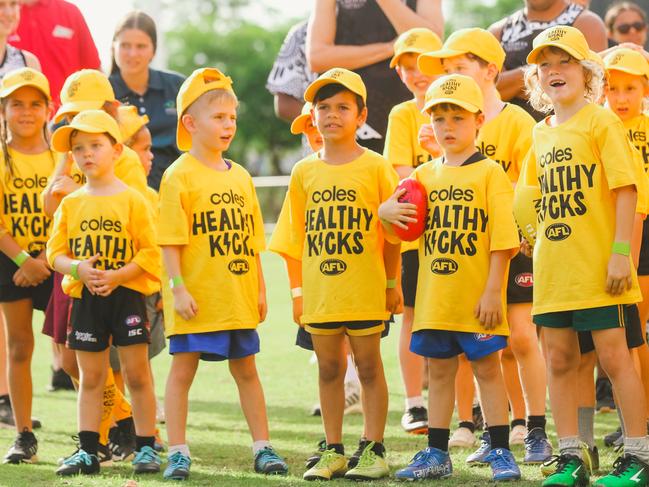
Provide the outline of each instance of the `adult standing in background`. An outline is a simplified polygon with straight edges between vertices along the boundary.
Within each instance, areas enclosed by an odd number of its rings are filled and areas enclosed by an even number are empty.
[[[382,154],[389,112],[397,104],[409,99],[411,95],[394,70],[390,69],[388,60],[393,54],[393,44],[398,35],[414,27],[426,27],[443,37],[443,20],[441,0],[316,0],[314,11],[309,21],[307,32],[307,60],[312,71],[323,72],[334,67],[341,67],[356,71],[364,79],[367,89],[368,120],[357,134],[360,144]]]
[[[606,12],[604,19],[608,32],[609,39],[615,43],[620,44],[629,42],[641,46],[645,46],[647,39],[647,14],[636,2],[623,1],[614,3]]]
[[[566,25],[573,26],[581,31],[587,39],[591,50],[598,52],[607,49],[607,40],[606,29],[602,20],[598,15],[586,9],[582,5],[565,0],[525,0],[525,7],[492,25],[489,29],[500,41],[506,53],[504,71],[500,74],[497,86],[503,100],[512,102],[522,107],[539,121],[544,115],[532,109],[527,100],[523,78],[523,69],[527,64],[526,59],[527,55],[532,49],[533,39],[542,31],[549,27],[556,25]]]
[[[64,0],[21,0],[20,22],[14,35],[9,38],[9,42],[15,47],[29,51],[37,57],[41,64],[43,72],[50,82],[54,113],[60,104],[59,94],[65,80],[70,74],[83,68],[100,69],[100,61],[96,47],[85,20],[78,7]]]
[[[147,115],[149,119],[148,128],[152,136],[152,152],[154,156],[152,168],[148,178],[148,185],[157,190],[163,173],[170,164],[181,155],[176,145],[176,125],[177,121],[176,98],[184,77],[177,73],[153,69],[149,67],[157,49],[157,32],[154,20],[143,11],[132,11],[118,24],[113,37],[111,72],[109,78],[117,99],[122,103],[137,106],[139,115]]]

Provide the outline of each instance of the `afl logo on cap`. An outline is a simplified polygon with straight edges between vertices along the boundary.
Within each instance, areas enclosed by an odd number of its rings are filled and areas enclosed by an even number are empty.
[[[30,81],[34,79],[35,77],[34,73],[33,72],[28,70],[23,70],[20,75],[22,79],[26,81]]]
[[[330,73],[329,77],[332,79],[337,79],[343,76],[344,76],[344,72],[341,70],[334,70]]]
[[[610,65],[616,65],[624,58],[624,54],[622,53],[617,53],[619,54],[615,54],[610,62]]]
[[[68,88],[67,93],[68,97],[75,97],[73,96],[77,93],[79,86],[79,81],[73,81]]]
[[[410,47],[414,45],[417,41],[419,37],[419,33],[415,32],[411,34],[405,39],[404,44],[405,46]]]
[[[564,37],[567,33],[567,30],[559,27],[549,32],[547,37],[549,41],[557,41]]]
[[[460,82],[458,80],[454,79],[449,79],[441,85],[441,89],[444,93],[446,95],[451,95],[455,93],[459,87],[460,86]]]

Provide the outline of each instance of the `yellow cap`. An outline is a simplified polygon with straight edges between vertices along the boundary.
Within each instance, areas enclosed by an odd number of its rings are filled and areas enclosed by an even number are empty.
[[[422,54],[418,59],[418,67],[421,72],[428,75],[444,74],[441,59],[453,57],[470,53],[480,58],[489,63],[493,63],[500,72],[502,70],[506,55],[500,43],[495,36],[485,29],[477,28],[468,28],[458,30],[451,34],[440,49]]]
[[[579,61],[585,60],[589,60],[597,62],[601,65],[601,60],[597,54],[589,49],[588,43],[581,31],[576,28],[569,26],[558,25],[545,30],[535,37],[533,41],[533,48],[527,57],[527,63],[532,64],[536,64],[538,56],[543,49],[547,47],[556,47],[566,52]]]
[[[606,71],[615,70],[620,71],[634,75],[649,77],[649,64],[644,56],[637,51],[627,48],[619,48],[608,54],[604,59],[604,64]]]
[[[60,122],[65,115],[72,113],[78,113],[85,110],[94,110],[101,109],[106,102],[111,102],[115,101],[115,95],[112,87],[106,75],[98,70],[87,69],[83,69],[74,73],[67,78],[60,93],[61,105],[56,114],[54,119],[56,123]]]
[[[20,88],[27,86],[30,86],[36,88],[44,94],[48,100],[51,100],[50,89],[48,79],[40,72],[28,67],[24,67],[9,72],[3,77],[0,89],[0,98],[5,98]]]
[[[442,48],[442,42],[438,36],[428,28],[413,28],[401,34],[394,43],[394,55],[390,62],[390,67],[393,68],[398,64],[400,58],[403,54],[410,53],[420,54],[431,51],[435,51]]]
[[[327,71],[320,76],[308,86],[304,94],[305,101],[309,102],[313,102],[316,93],[323,87],[330,84],[340,84],[354,93],[360,96],[366,102],[367,93],[365,85],[360,75],[352,71],[342,68],[334,68]]]
[[[434,82],[428,89],[425,96],[425,103],[423,112],[428,113],[433,106],[441,104],[447,103],[459,106],[473,113],[483,111],[483,95],[477,83],[470,77],[464,75],[454,74],[441,77]]]
[[[52,136],[52,146],[56,151],[64,153],[70,150],[70,139],[71,133],[75,130],[87,133],[108,133],[118,142],[122,141],[121,133],[117,122],[103,110],[86,110],[77,114],[72,120],[69,125],[63,126],[57,129]]]
[[[295,135],[304,133],[306,129],[306,124],[309,119],[311,119],[311,111],[312,105],[310,102],[306,102],[302,107],[301,114],[294,119],[290,127],[291,133]]]
[[[215,68],[208,67],[195,70],[183,83],[180,88],[177,97],[177,110],[178,118],[176,139],[178,148],[182,151],[186,151],[192,148],[192,144],[191,135],[187,131],[181,122],[181,118],[189,106],[205,93],[212,90],[221,89],[234,93],[232,86],[232,79]]]
[[[145,115],[140,116],[137,107],[132,105],[123,105],[118,108],[118,123],[122,136],[122,140],[127,141],[132,137],[143,127],[149,122],[149,117]]]

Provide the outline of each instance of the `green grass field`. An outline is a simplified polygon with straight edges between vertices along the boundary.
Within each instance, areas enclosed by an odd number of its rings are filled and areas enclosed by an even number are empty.
[[[253,486],[284,486],[303,485],[304,460],[322,437],[320,418],[310,417],[309,412],[317,397],[316,367],[309,364],[310,354],[293,345],[296,328],[291,319],[290,301],[284,267],[280,258],[272,254],[265,254],[263,260],[268,290],[269,312],[267,320],[259,329],[262,340],[262,351],[258,357],[258,366],[265,389],[273,444],[279,452],[287,458],[290,468],[289,477],[266,478],[252,473],[251,441],[238,402],[236,388],[224,364],[202,363],[190,395],[190,408],[188,436],[193,458],[191,479],[186,485]],[[0,465],[0,485],[26,487],[49,486],[120,486],[133,475],[129,464],[105,468],[99,476],[59,479],[54,474],[57,459],[72,452],[75,447],[70,436],[76,433],[75,393],[67,392],[46,393],[51,360],[49,339],[40,334],[41,316],[35,324],[37,347],[33,360],[34,388],[34,415],[42,420],[44,427],[38,431],[40,464],[32,466]],[[398,322],[390,336],[383,341],[383,353],[390,392],[390,410],[385,439],[392,471],[406,464],[415,452],[425,446],[425,437],[406,436],[400,426],[404,397],[399,374],[396,349],[398,333]],[[485,485],[491,476],[489,468],[466,468],[463,461],[469,451],[455,451],[453,455],[455,470],[454,477],[443,484],[448,487]],[[362,416],[354,415],[345,418],[345,443],[350,453],[354,451],[362,429]],[[163,397],[165,381],[170,361],[166,350],[153,361],[158,397]],[[597,416],[597,433],[600,438],[615,427],[616,415]],[[524,480],[519,485],[538,485],[541,477],[537,467],[522,467]],[[161,475],[136,478],[139,486],[160,486],[164,484]],[[0,433],[0,447],[4,453],[12,441],[15,433],[4,428]],[[602,448],[602,467],[609,470],[614,458],[613,451]],[[523,457],[522,447],[514,447],[517,458]],[[385,480],[380,485],[396,485],[395,480]],[[342,480],[335,480],[336,485],[352,484]]]

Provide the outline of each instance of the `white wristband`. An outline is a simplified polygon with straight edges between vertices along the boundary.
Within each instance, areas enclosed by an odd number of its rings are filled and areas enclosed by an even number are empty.
[[[301,287],[291,288],[291,294],[292,298],[295,298],[302,297],[303,293],[302,294],[302,289]]]

